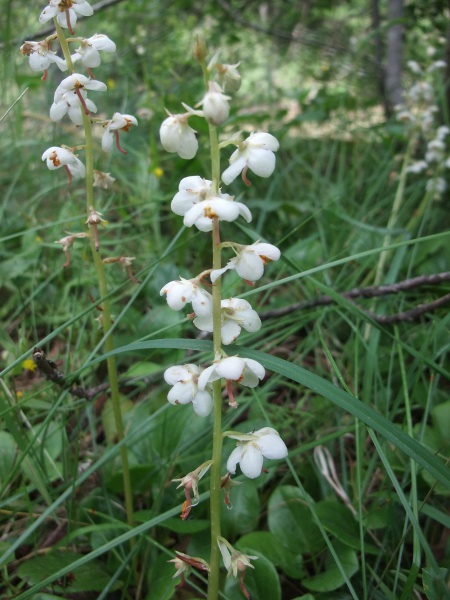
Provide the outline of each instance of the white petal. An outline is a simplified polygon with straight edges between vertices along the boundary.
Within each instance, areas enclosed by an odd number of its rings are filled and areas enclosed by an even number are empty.
[[[68,109],[68,105],[66,101],[62,100],[60,101],[52,104],[50,108],[50,119],[53,121],[57,121],[63,118],[63,116],[67,113]]]
[[[221,376],[216,372],[216,365],[214,364],[204,370],[200,375],[198,379],[198,387],[200,390],[204,390],[207,384],[214,381],[218,380]]]
[[[203,290],[198,290],[192,299],[192,307],[194,311],[198,317],[207,316],[212,314],[212,296],[207,292]]]
[[[220,269],[216,269],[212,271],[211,270],[210,276],[211,282],[214,283],[222,274],[228,270],[233,269],[235,268],[235,264],[233,264],[230,260],[229,262],[224,268]]]
[[[243,252],[237,261],[236,270],[239,276],[243,279],[250,281],[255,281],[259,280],[262,276],[264,272],[264,264],[260,257],[255,255],[254,253],[247,252]]]
[[[235,202],[235,205],[238,207],[239,213],[249,224],[252,220],[252,215],[250,211],[247,206],[242,203],[239,202]]]
[[[244,370],[246,365],[245,360],[239,357],[236,356],[232,357],[228,357],[223,359],[218,363],[216,367],[216,371],[220,377],[230,380],[236,381],[240,379]]]
[[[270,176],[273,172],[275,168],[276,158],[273,152],[267,150],[259,149],[254,150],[248,150],[248,156],[247,163],[250,170],[254,172],[258,176],[266,178]]]
[[[240,325],[235,321],[230,320],[226,320],[224,324],[222,325],[221,330],[222,343],[226,346],[236,340],[239,335],[241,331]]]
[[[231,162],[229,167],[224,171],[221,178],[224,183],[228,185],[235,180],[245,167],[247,163],[245,157],[241,155],[237,160]]]
[[[196,317],[193,321],[193,323],[199,330],[208,332],[212,332],[213,330],[213,321],[212,314],[210,315],[200,317]]]
[[[207,416],[210,414],[213,407],[213,400],[211,394],[207,391],[198,390],[192,401],[194,410],[197,415],[203,417]]]
[[[197,367],[194,365],[188,364],[190,365],[176,365],[168,368],[164,373],[164,378],[166,382],[170,385],[174,385],[180,381],[188,381],[193,377],[188,369],[190,367]],[[198,373],[198,367],[197,370]]]
[[[112,151],[114,139],[114,133],[109,130],[105,130],[102,137],[102,147],[103,151],[108,152]]]
[[[232,452],[229,457],[227,461],[227,469],[229,473],[234,474],[235,474],[237,465],[240,461],[242,456],[243,448],[240,444]]]
[[[192,382],[190,383],[178,382],[172,388],[169,392],[167,397],[169,402],[172,404],[187,404],[193,400],[193,386]]]
[[[251,479],[257,478],[261,473],[262,468],[263,464],[263,457],[261,451],[251,442],[245,445],[242,457],[240,461],[240,467],[243,474],[247,477]]]
[[[285,444],[277,432],[273,429],[274,433],[270,433],[262,436],[258,439],[256,443],[261,450],[263,456],[269,459],[279,459],[284,458],[288,455],[288,451]]]
[[[252,133],[246,141],[248,147],[258,147],[275,152],[279,149],[279,143],[277,139],[272,135],[268,133],[260,132]]]

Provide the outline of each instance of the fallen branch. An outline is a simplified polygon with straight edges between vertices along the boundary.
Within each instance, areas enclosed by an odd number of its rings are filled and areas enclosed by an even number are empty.
[[[450,272],[437,273],[439,274],[424,275],[404,280],[393,284],[377,286],[371,286],[363,288],[356,288],[340,294],[341,297],[351,300],[358,298],[371,298],[395,294],[427,285],[435,285],[446,281],[450,281]],[[435,310],[450,303],[450,293],[442,297],[428,303],[421,304],[407,311],[397,313],[390,315],[380,315],[363,309],[358,306],[359,309],[375,321],[384,324],[390,324],[398,322],[416,320],[422,315]],[[268,311],[260,315],[262,320],[288,315],[295,311],[313,308],[319,306],[324,306],[336,303],[335,299],[327,295],[321,295],[313,299],[303,301],[278,309]]]

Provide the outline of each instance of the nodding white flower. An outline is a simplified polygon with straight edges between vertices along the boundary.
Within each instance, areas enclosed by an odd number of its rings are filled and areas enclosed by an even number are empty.
[[[412,73],[419,75],[423,74],[422,68],[420,66],[416,61],[410,60],[408,61],[407,62],[407,66]]]
[[[279,249],[275,246],[267,243],[261,243],[257,242],[247,246],[236,246],[237,255],[228,262],[226,266],[221,269],[212,270],[210,278],[213,283],[226,271],[235,269],[240,277],[246,281],[250,282],[254,282],[260,279],[264,272],[264,266],[269,262],[275,261],[279,259],[281,254]]]
[[[254,568],[250,561],[251,560],[257,560],[258,556],[247,555],[236,550],[226,539],[221,536],[218,536],[217,541],[228,576],[233,575],[236,579],[239,575],[240,586],[243,593],[248,600],[250,599],[250,595],[244,584],[244,578],[246,567]]]
[[[210,569],[208,563],[202,559],[197,557],[192,557],[179,551],[175,551],[176,557],[168,561],[174,563],[176,571],[172,578],[179,576],[181,580],[179,585],[181,588],[184,584],[186,579],[189,575],[193,567],[202,571],[209,573]]]
[[[52,63],[56,64],[62,72],[68,69],[64,60],[51,50],[51,41],[47,39],[39,42],[27,41],[20,47],[21,53],[29,57],[29,62],[30,66],[33,71],[45,71],[43,78],[44,80],[46,78],[47,70]]]
[[[240,62],[233,65],[227,64],[215,64],[219,75],[219,80],[221,83],[225,92],[234,92],[238,91],[241,85],[241,76],[237,69],[240,64]]]
[[[39,19],[40,23],[45,23],[55,17],[61,27],[68,28],[72,35],[77,21],[77,15],[90,16],[93,14],[93,10],[90,4],[84,0],[50,0],[48,5],[41,13]]]
[[[244,299],[231,298],[226,300],[221,300],[221,335],[223,344],[227,345],[236,340],[240,333],[242,328],[250,332],[257,332],[261,327],[261,321],[256,311],[252,309],[251,305]],[[199,330],[210,332],[214,331],[213,318],[212,313],[205,316],[199,316],[194,319],[194,324]]]
[[[72,234],[65,232],[70,234],[54,242],[61,245],[66,257],[66,262],[62,267],[67,268],[70,264],[70,258],[69,249],[73,244],[76,239],[80,239],[89,237],[88,233],[83,232]]]
[[[441,195],[447,188],[447,184],[444,178],[440,177],[434,177],[436,178],[429,179],[426,185],[426,191],[434,193],[432,198],[439,199]]]
[[[86,171],[84,164],[74,155],[72,151],[66,148],[58,147],[49,147],[42,155],[42,160],[46,160],[47,167],[51,170],[54,170],[63,167],[67,172],[70,184],[72,177],[76,179],[85,177]]]
[[[204,370],[200,375],[198,381],[198,389],[203,390],[211,383],[222,378],[227,381],[227,390],[230,406],[238,407],[231,388],[231,382],[235,381],[245,386],[252,388],[257,386],[260,380],[264,378],[265,374],[265,369],[260,363],[252,359],[242,358],[235,356],[217,359],[212,365]]]
[[[433,162],[440,162],[444,158],[445,148],[445,142],[441,139],[437,138],[430,141],[427,145],[427,150],[425,155],[425,159],[428,163]]]
[[[192,303],[193,310],[197,316],[204,316],[212,314],[212,298],[211,294],[200,287],[198,278],[188,280],[182,278],[178,281],[172,281],[166,284],[160,291],[160,295],[166,295],[168,306],[174,310],[181,310],[188,303]]]
[[[198,148],[198,141],[195,134],[195,130],[190,127],[188,123],[188,118],[193,115],[190,111],[186,113],[175,115],[170,114],[162,123],[160,129],[160,139],[164,149],[168,152],[174,152],[178,154],[180,158],[187,159],[191,159],[196,155]]]
[[[428,168],[428,164],[427,162],[423,160],[418,160],[420,161],[416,161],[407,167],[406,170],[407,173],[416,173],[414,174],[420,173]]]
[[[113,146],[113,142],[115,139],[116,146],[120,152],[126,154],[126,151],[121,148],[119,140],[119,132],[122,131],[128,132],[132,124],[133,125],[137,126],[138,122],[134,116],[126,114],[115,112],[111,120],[107,121],[104,133],[102,137],[102,147],[105,152],[107,152],[111,150]]]
[[[200,368],[193,364],[187,364],[174,366],[167,369],[164,374],[164,378],[167,384],[174,386],[169,392],[167,397],[169,402],[174,405],[181,404],[187,404],[192,402],[194,410],[198,416],[203,417],[209,415],[212,409],[213,403],[212,397],[210,391],[210,386],[206,384],[201,388],[198,387],[198,381],[200,373]]]
[[[263,465],[263,458],[274,459],[281,459],[287,457],[288,453],[287,447],[275,429],[269,427],[265,427],[257,431],[246,434],[242,434],[234,432],[226,432],[222,435],[238,440],[238,445],[232,452],[227,462],[227,468],[230,473],[235,474],[237,464],[239,463],[242,473],[247,477],[251,479],[258,477],[261,473]]]
[[[86,114],[97,111],[95,104],[87,98],[87,90],[96,91],[106,91],[107,87],[105,84],[99,81],[90,79],[82,74],[75,73],[64,79],[57,87],[54,96],[54,101],[50,109],[50,118],[54,121],[58,121],[67,113],[72,122],[80,126],[83,122],[82,111]]]
[[[229,160],[230,166],[222,173],[222,180],[225,184],[229,184],[242,172],[243,181],[248,185],[250,184],[246,177],[246,171],[249,169],[258,176],[266,178],[273,174],[275,166],[275,153],[279,148],[279,144],[275,137],[267,133],[251,133],[249,137],[244,141],[239,143],[237,149],[231,156]]]
[[[217,217],[219,220],[230,221],[234,221],[240,214],[249,223],[252,218],[250,211],[244,204],[233,201],[233,197],[223,193],[216,194],[211,187],[211,181],[203,179],[199,176],[191,176],[181,180],[179,187],[179,191],[172,200],[171,209],[177,214],[184,217],[184,225],[190,227],[194,225],[203,232],[211,231],[213,227],[213,218]]]
[[[181,517],[184,521],[188,518],[191,508],[199,503],[199,499],[198,482],[206,473],[209,469],[213,461],[212,460],[208,460],[193,471],[182,478],[172,479],[172,482],[180,482],[176,489],[184,487],[186,500],[183,504]],[[193,493],[193,499],[191,499],[191,490]]]
[[[99,51],[109,52],[112,53],[116,51],[116,44],[107,36],[103,34],[96,34],[86,39],[81,39],[80,46],[71,57],[73,64],[79,60],[81,61],[83,65],[89,69],[99,66],[101,63],[101,59]]]
[[[230,97],[225,95],[220,85],[215,82],[210,81],[208,85],[208,90],[200,104],[202,105],[205,118],[213,125],[222,125],[227,119],[229,115],[230,109],[229,103]]]

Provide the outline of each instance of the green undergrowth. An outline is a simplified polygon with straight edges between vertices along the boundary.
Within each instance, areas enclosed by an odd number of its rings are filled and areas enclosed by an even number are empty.
[[[232,488],[232,511],[224,510],[222,532],[238,550],[259,557],[245,584],[255,600],[406,600],[417,597],[435,600],[449,598],[448,516],[450,435],[448,312],[444,306],[413,320],[384,324],[375,317],[399,314],[449,293],[449,280],[375,298],[346,298],[345,291],[374,285],[382,256],[381,284],[389,285],[414,277],[449,271],[449,214],[444,200],[424,203],[426,179],[408,177],[395,227],[387,229],[407,145],[396,124],[351,125],[351,135],[308,136],[299,118],[289,120],[281,108],[277,115],[268,110],[256,119],[241,113],[234,125],[249,130],[268,127],[281,143],[275,175],[268,183],[253,176],[245,201],[256,217],[251,230],[240,224],[243,241],[269,240],[281,248],[282,260],[269,266],[259,286],[245,289],[232,272],[224,280],[224,296],[245,296],[265,319],[261,331],[243,339],[253,350],[233,348],[236,353],[261,361],[269,374],[257,391],[240,388],[236,411],[224,406],[225,429],[249,432],[269,422],[289,445],[289,461],[272,465],[259,479]],[[170,279],[197,275],[211,249],[198,232],[180,228],[180,219],[169,211],[180,178],[200,172],[205,154],[185,163],[172,155],[159,156],[158,130],[165,104],[174,102],[178,89],[165,87],[164,76],[147,68],[137,95],[131,94],[137,72],[130,70],[125,83],[126,113],[149,105],[156,114],[149,120],[142,119],[132,142],[125,138],[126,158],[102,155],[97,167],[116,176],[114,191],[99,191],[99,207],[109,222],[100,239],[105,256],[134,256],[135,285],[116,264],[107,266],[120,387],[135,504],[133,529],[126,524],[120,456],[107,386],[88,401],[69,393],[73,383],[91,390],[107,381],[102,335],[96,321],[100,314],[91,261],[82,240],[75,242],[70,268],[55,240],[84,228],[84,192],[75,182],[68,188],[63,174],[46,171],[39,158],[54,137],[63,143],[66,132],[35,118],[37,106],[49,92],[35,83],[5,122],[0,144],[3,165],[0,212],[1,371],[0,408],[0,598],[45,600],[60,598],[194,599],[204,597],[205,579],[196,572],[182,590],[178,589],[171,560],[174,548],[207,559],[209,541],[207,503],[200,501],[186,522],[179,518],[184,495],[171,482],[210,458],[209,421],[194,416],[189,405],[169,411],[163,371],[172,364],[210,360],[210,341],[197,338],[189,318],[169,310],[159,291]],[[42,347],[65,377],[62,387],[45,380],[30,360],[34,347]],[[233,578],[223,579],[221,598],[238,599],[242,594]],[[235,181],[232,191],[238,200],[244,183]],[[321,294],[332,298],[328,304],[313,303]],[[224,462],[233,446],[229,440],[224,443]],[[207,485],[200,483],[201,501],[207,498]],[[26,83],[19,72],[15,79],[18,88]],[[131,56],[119,58],[129,65]]]

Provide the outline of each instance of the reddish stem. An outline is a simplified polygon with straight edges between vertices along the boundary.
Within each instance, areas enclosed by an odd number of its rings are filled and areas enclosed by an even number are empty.
[[[90,113],[86,105],[85,100],[82,95],[80,89],[77,87],[75,87],[75,92],[77,95],[83,108],[84,113],[87,115],[91,114]]]
[[[246,186],[250,187],[252,185],[250,181],[248,180],[247,175],[248,167],[246,166],[243,170],[241,175],[242,179]]]
[[[120,146],[119,137],[119,131],[114,131],[116,146],[121,153],[126,154],[128,153]]]
[[[63,165],[64,168],[68,176],[68,186],[70,186],[72,181],[72,175],[70,170],[67,165]]]
[[[41,78],[42,81],[45,81],[47,79],[48,73],[48,69],[45,69],[42,77]]]
[[[229,400],[229,405],[234,408],[238,408],[238,405],[233,394],[232,387],[232,382],[231,380],[227,380],[226,389],[227,389],[227,393]]]
[[[69,267],[71,259],[70,260],[70,255],[68,251],[69,250],[64,250],[65,255],[67,260],[66,259],[66,263],[63,266],[63,268],[65,268]]]
[[[68,29],[71,35],[74,35],[74,31],[71,25],[69,9],[66,9],[65,12]]]

